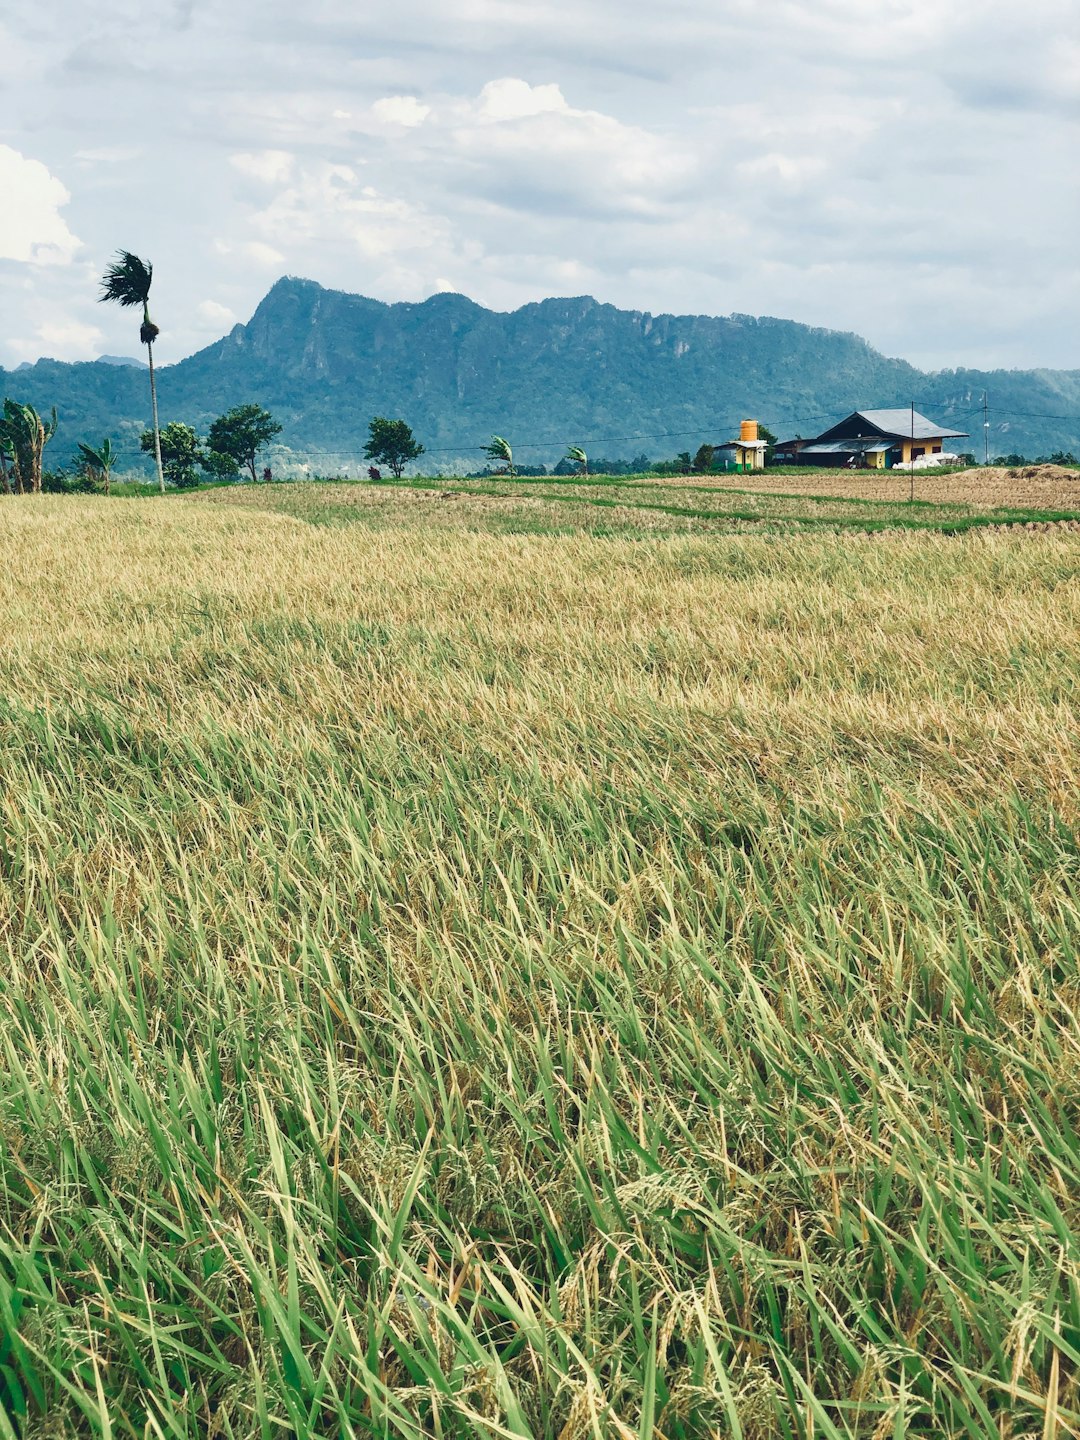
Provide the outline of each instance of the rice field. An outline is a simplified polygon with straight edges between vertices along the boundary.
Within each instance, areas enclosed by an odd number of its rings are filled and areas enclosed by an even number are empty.
[[[580,1440],[1069,1436],[1080,1433],[1080,848],[1077,843],[1080,538],[1072,534],[892,533],[859,544],[843,528],[704,530],[627,515],[604,534],[588,497],[492,512],[494,495],[423,499],[403,488],[288,485],[148,501],[28,497],[0,510],[0,1437],[535,1437]]]
[[[658,537],[690,534],[831,532],[857,536],[906,529],[956,534],[995,525],[1080,523],[1080,472],[1041,466],[1031,473],[985,470],[915,475],[916,500],[910,501],[911,476],[898,473],[796,471],[675,477],[490,477],[482,479],[423,478],[377,484],[348,482],[304,482],[208,489],[186,497],[186,503],[219,503],[279,511],[313,523],[480,530],[492,533],[591,534]]]

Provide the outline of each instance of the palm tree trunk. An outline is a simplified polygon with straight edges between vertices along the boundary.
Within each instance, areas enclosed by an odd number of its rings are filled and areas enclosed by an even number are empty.
[[[152,342],[148,342],[147,346],[149,366],[156,467],[160,492],[164,494],[165,488],[161,453],[155,373],[153,361]]]

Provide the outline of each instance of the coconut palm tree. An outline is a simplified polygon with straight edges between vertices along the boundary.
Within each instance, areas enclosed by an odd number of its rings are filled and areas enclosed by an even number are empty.
[[[491,460],[505,465],[506,472],[513,479],[516,473],[513,461],[512,449],[508,442],[502,437],[493,434],[490,444],[484,447],[483,453]]]
[[[160,436],[153,355],[153,343],[160,333],[159,328],[151,320],[148,308],[148,299],[151,286],[153,270],[152,264],[127,251],[119,250],[115,260],[107,268],[101,282],[102,293],[99,298],[102,302],[113,301],[124,307],[143,306],[143,319],[140,328],[140,341],[147,346],[148,353],[156,466],[160,491],[164,493],[165,485],[160,446]]]
[[[105,438],[98,450],[83,442],[78,442],[78,449],[88,468],[101,476],[106,496],[110,493],[111,472],[116,460],[116,453],[111,439]]]
[[[582,475],[587,478],[589,473],[588,466],[588,457],[583,447],[570,445],[567,450],[566,459],[580,466]]]

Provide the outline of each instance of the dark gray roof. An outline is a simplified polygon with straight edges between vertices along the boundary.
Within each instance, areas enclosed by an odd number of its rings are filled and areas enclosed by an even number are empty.
[[[959,432],[944,428],[929,419],[916,410],[913,415],[910,407],[895,409],[869,410],[855,413],[886,434],[904,437],[913,437],[917,440],[944,437],[966,438],[968,432]],[[912,425],[914,419],[914,431]]]

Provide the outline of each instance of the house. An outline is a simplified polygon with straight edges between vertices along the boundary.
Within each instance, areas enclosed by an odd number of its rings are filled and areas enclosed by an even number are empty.
[[[775,447],[774,456],[786,463],[833,467],[890,469],[895,465],[910,465],[922,456],[944,455],[946,439],[967,438],[967,433],[950,430],[909,407],[855,412],[814,439],[785,441]]]
[[[714,464],[726,470],[741,470],[746,471],[764,468],[764,459],[767,443],[758,438],[758,422],[754,420],[742,420],[740,427],[740,438],[715,446],[714,453]]]

